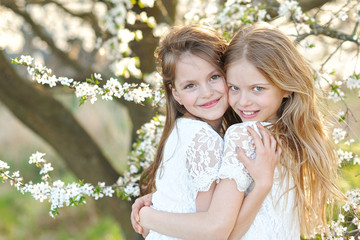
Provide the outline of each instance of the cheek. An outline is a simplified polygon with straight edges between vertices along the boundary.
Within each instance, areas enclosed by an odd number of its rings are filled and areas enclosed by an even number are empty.
[[[181,95],[182,103],[185,105],[190,105],[194,103],[196,98],[195,99],[194,93],[184,93],[182,94]]]
[[[230,106],[234,109],[236,108],[237,95],[233,93],[229,92],[228,97],[228,101]]]
[[[228,89],[227,85],[225,81],[219,81],[218,84],[217,84],[214,86],[216,90],[217,91],[223,94],[229,95],[228,94]]]

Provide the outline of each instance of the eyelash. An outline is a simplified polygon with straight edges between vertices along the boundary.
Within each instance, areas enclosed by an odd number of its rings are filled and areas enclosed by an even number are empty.
[[[264,88],[259,86],[255,86],[254,88],[253,86],[253,90],[256,92],[259,92],[263,90],[264,90]],[[239,90],[239,88],[235,86],[229,86],[229,89],[233,91],[235,91]]]
[[[214,75],[210,77],[210,80],[215,80],[220,78],[222,76],[218,75]],[[215,77],[215,78],[214,79],[214,77]]]
[[[233,91],[235,91],[239,90],[239,88],[235,86],[229,86],[229,89]]]
[[[265,88],[257,86],[256,86],[252,89],[254,89],[254,91],[258,92],[263,90]],[[258,89],[260,90],[255,90]]]
[[[184,89],[189,89],[194,87],[196,85],[192,84],[189,84],[185,86]]]

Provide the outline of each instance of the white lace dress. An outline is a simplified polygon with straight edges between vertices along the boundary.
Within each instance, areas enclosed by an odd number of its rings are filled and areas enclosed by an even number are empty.
[[[245,240],[252,240],[256,239],[267,240],[300,240],[300,229],[297,212],[294,208],[295,200],[295,190],[291,190],[286,193],[286,190],[294,186],[292,178],[281,182],[279,178],[279,172],[277,168],[274,175],[274,183],[271,191],[265,199],[253,223],[245,235],[240,239]],[[219,178],[223,179],[228,178],[236,180],[238,191],[251,191],[254,182],[242,163],[238,161],[235,150],[236,146],[242,147],[246,152],[247,156],[252,159],[256,156],[255,151],[255,147],[252,139],[247,132],[246,126],[251,126],[259,133],[256,122],[247,122],[233,125],[226,131],[224,138],[224,153],[221,167],[219,171]],[[267,126],[267,123],[262,124]]]
[[[199,191],[207,191],[213,182],[217,180],[223,148],[223,140],[219,134],[213,130],[211,126],[202,121],[185,118],[181,118],[176,121],[175,126],[168,139],[165,146],[162,166],[158,169],[156,177],[156,192],[152,195],[153,208],[157,210],[176,213],[187,213],[196,212],[196,198]],[[177,239],[157,233],[151,230],[146,239],[149,240],[164,240]]]

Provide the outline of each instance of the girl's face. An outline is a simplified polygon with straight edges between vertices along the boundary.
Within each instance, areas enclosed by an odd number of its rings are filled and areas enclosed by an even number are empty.
[[[278,119],[277,112],[282,102],[283,98],[287,97],[290,92],[281,89],[271,83],[258,71],[256,67],[244,59],[241,60],[230,65],[227,71],[227,81],[229,89],[229,103],[235,112],[239,115],[243,122],[250,121],[265,121],[273,123]]]
[[[189,113],[205,121],[215,128],[214,126],[219,127],[223,115],[228,107],[228,91],[224,76],[212,65],[203,59],[192,54],[184,54],[179,60],[176,65],[175,78],[175,85],[172,89],[172,93],[176,101],[185,107]]]

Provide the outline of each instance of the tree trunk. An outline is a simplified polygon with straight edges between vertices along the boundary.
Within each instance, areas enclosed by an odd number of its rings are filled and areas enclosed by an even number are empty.
[[[60,103],[44,91],[40,90],[19,76],[7,59],[3,51],[0,51],[0,99],[9,110],[22,122],[40,136],[53,147],[62,158],[68,167],[78,178],[91,183],[96,184],[100,181],[104,181],[108,184],[115,183],[119,175],[112,167],[107,160],[98,146],[83,128],[79,124],[70,112]],[[126,239],[135,239],[136,234],[133,231],[129,219],[131,208],[130,203],[114,198],[100,199],[97,203],[104,212],[111,215],[120,223],[126,237]]]

